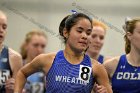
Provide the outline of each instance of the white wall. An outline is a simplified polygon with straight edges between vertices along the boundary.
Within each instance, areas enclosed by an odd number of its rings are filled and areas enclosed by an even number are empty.
[[[108,55],[112,56],[119,55],[123,53],[124,53],[124,45],[122,25],[124,24],[124,20],[126,16],[134,17],[138,17],[140,14],[139,10],[140,8],[140,1],[138,0],[0,0],[0,10],[1,10],[5,11],[8,17],[8,31],[5,43],[14,49],[18,51],[19,51],[20,44],[21,44],[23,40],[26,33],[33,29],[41,29],[45,31],[48,36],[49,40],[49,42],[48,46],[46,50],[48,52],[57,51],[62,48],[63,45],[57,36],[58,34],[58,27],[60,22],[66,15],[71,14],[71,10],[73,9],[79,12],[83,12],[96,19],[102,20],[103,21],[108,25],[110,26],[110,29],[108,29],[104,47],[103,46],[102,52],[104,55]]]

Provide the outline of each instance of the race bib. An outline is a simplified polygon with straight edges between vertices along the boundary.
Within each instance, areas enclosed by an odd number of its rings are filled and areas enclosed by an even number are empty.
[[[7,79],[8,81],[8,77],[10,76],[10,71],[8,70],[0,70],[0,85],[4,85],[6,81]]]
[[[79,79],[85,81],[83,82],[89,83],[90,77],[92,70],[92,68],[88,66],[80,65],[79,74]]]

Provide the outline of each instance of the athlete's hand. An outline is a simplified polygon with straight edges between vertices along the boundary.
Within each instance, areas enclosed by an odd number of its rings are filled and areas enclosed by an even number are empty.
[[[24,89],[23,88],[22,93],[26,93],[26,89]]]
[[[14,92],[14,88],[15,80],[14,78],[10,78],[6,81],[5,90],[6,88],[6,93],[13,93]]]
[[[106,87],[105,87],[102,85],[95,84],[94,87],[94,92],[97,93],[108,93]]]

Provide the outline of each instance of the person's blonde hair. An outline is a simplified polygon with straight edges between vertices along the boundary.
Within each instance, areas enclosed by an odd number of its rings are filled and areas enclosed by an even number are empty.
[[[102,22],[95,19],[92,20],[93,26],[94,29],[94,26],[98,26],[102,27],[105,31],[108,29],[108,26]]]
[[[0,11],[0,15],[5,15],[6,17],[6,15],[1,9]]]
[[[33,30],[29,32],[28,32],[25,37],[25,39],[23,43],[20,48],[20,52],[22,56],[22,59],[26,59],[27,57],[27,52],[25,48],[26,45],[30,42],[32,37],[35,35],[44,36],[47,40],[47,38],[46,34],[42,31],[38,30]]]

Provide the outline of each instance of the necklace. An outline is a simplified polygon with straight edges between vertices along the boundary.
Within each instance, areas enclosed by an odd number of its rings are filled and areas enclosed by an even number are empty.
[[[128,55],[127,60],[128,63],[134,70],[135,71],[139,70],[140,65],[138,64],[133,64],[134,62],[137,63],[136,62],[133,58],[132,56]]]
[[[137,71],[139,68],[139,66],[133,66],[129,60],[128,63],[134,70],[135,71]]]

